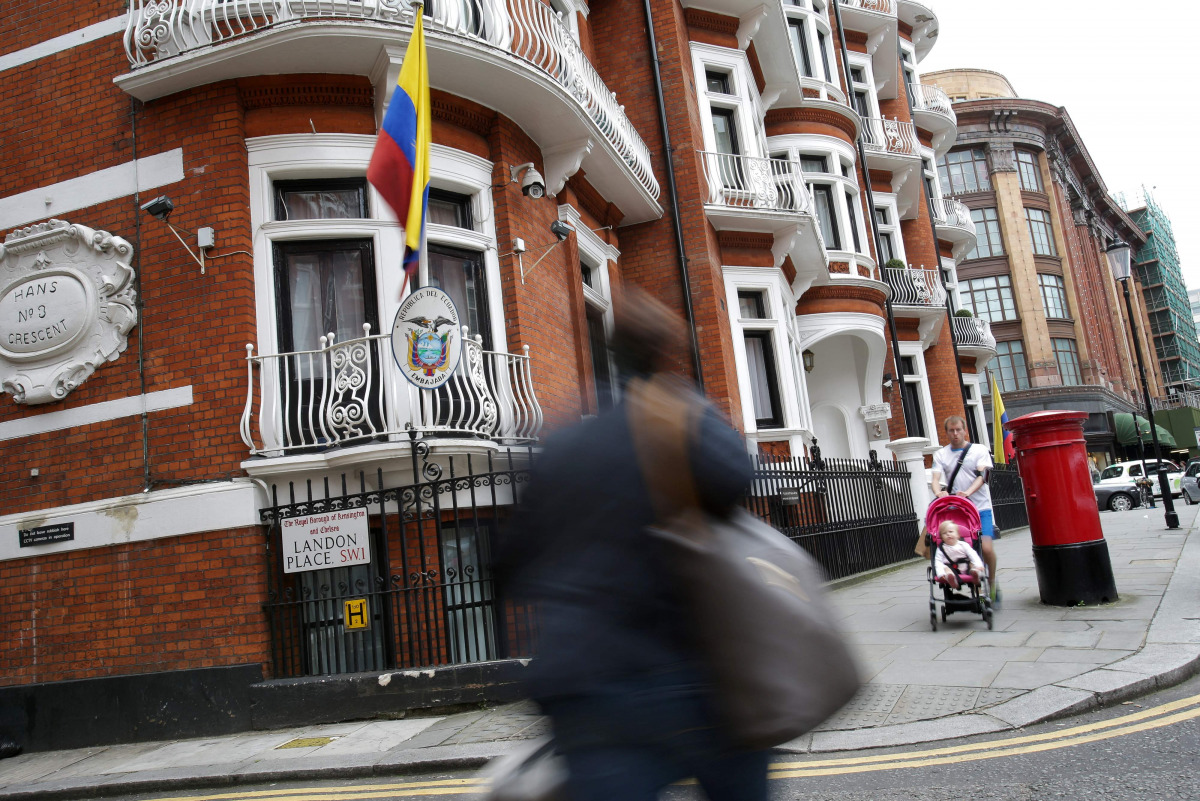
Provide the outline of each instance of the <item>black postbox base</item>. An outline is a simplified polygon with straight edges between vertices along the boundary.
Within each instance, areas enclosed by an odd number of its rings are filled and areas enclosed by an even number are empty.
[[[1065,545],[1033,546],[1034,561],[1041,600],[1044,604],[1062,606],[1088,605],[1115,602],[1118,598],[1106,540],[1100,540]]]

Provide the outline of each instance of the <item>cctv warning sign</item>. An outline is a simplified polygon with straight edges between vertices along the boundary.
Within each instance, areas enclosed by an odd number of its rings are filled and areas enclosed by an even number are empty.
[[[281,520],[282,550],[285,573],[292,573],[370,563],[370,551],[367,509],[348,509]]]

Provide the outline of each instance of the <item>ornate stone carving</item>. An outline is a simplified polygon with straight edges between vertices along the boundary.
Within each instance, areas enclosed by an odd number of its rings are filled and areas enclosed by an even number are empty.
[[[103,362],[115,360],[127,345],[127,334],[137,322],[136,295],[133,288],[132,247],[125,239],[104,232],[54,219],[10,233],[0,247],[0,391],[9,393],[17,403],[38,404],[60,400],[89,377]]]
[[[869,436],[873,441],[888,436],[887,423],[891,416],[891,408],[889,403],[881,402],[860,407],[859,411],[867,426]],[[876,452],[872,451],[872,456]]]
[[[991,143],[988,147],[988,159],[991,173],[1006,172],[1015,172],[1016,168],[1014,147],[1010,144]]]

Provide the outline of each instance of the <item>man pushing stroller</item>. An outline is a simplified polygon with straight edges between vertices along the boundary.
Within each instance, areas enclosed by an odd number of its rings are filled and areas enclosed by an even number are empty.
[[[969,442],[966,421],[961,416],[951,416],[945,419],[944,427],[949,443],[933,455],[932,488],[936,498],[951,495],[967,498],[978,511],[981,524],[981,550],[987,570],[993,604],[999,607],[1001,598],[996,578],[997,562],[993,543],[994,531],[990,489],[987,482],[988,471],[993,467],[991,455],[985,446]]]

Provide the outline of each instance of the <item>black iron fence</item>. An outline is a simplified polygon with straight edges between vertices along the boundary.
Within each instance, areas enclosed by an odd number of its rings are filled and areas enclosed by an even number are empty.
[[[832,580],[911,558],[919,529],[912,501],[909,472],[896,462],[880,462],[873,450],[869,460],[823,459],[817,447],[812,459],[760,457],[756,462],[754,485],[744,504],[752,513],[774,526],[814,556]]]
[[[997,530],[1001,532],[1029,525],[1022,482],[1016,464],[997,464],[990,470],[989,481],[993,511],[994,523]]]
[[[509,519],[518,486],[528,480],[529,450],[495,457],[463,456],[432,460],[427,443],[417,442],[412,449],[412,483],[387,489],[382,470],[369,477],[360,473],[350,486],[344,474],[338,487],[273,487],[272,506],[262,511],[262,520],[269,525],[269,598],[266,608],[271,634],[273,673],[276,678],[469,663],[531,655],[535,621],[532,610],[503,597],[492,576],[492,555],[496,530]]]

